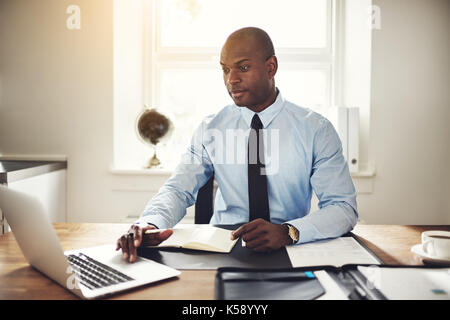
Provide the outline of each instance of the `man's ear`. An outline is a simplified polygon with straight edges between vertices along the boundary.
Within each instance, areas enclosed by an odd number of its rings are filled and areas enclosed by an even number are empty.
[[[269,77],[272,79],[275,75],[277,71],[278,67],[278,63],[277,59],[275,55],[272,56],[266,60],[266,67]]]

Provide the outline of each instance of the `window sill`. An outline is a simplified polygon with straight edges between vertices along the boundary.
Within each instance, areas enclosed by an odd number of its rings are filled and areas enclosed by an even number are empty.
[[[368,164],[361,164],[359,172],[351,173],[351,176],[353,181],[358,195],[368,195],[374,193],[374,179],[376,175],[376,170],[375,166]]]
[[[137,178],[131,179],[126,178],[125,181],[121,178],[113,183],[112,189],[115,191],[136,192],[152,192],[156,193],[164,183],[173,173],[173,169],[167,169],[155,168],[151,169],[135,168],[125,168],[121,169],[112,167],[109,171],[113,175],[123,177],[152,177],[156,180],[150,187],[147,181],[135,179]],[[351,175],[358,195],[363,195],[372,194],[374,190],[374,178],[376,174],[375,167],[370,165],[361,165],[361,168],[359,172],[353,173]]]
[[[109,172],[114,175],[127,176],[169,176],[173,173],[173,169],[151,168],[153,169],[135,168],[117,168],[111,167],[113,168],[110,168]]]
[[[150,169],[138,168],[117,168],[113,167],[109,170],[112,175],[121,175],[134,176],[138,175],[145,176],[165,176],[163,175],[169,176],[173,173],[173,169],[165,168],[154,168]],[[365,164],[362,164],[360,170],[357,172],[351,173],[351,177],[354,178],[361,179],[374,178],[376,174],[376,170],[374,166]]]
[[[360,178],[358,179],[365,178],[374,178],[376,174],[376,168],[373,166],[369,164],[361,164],[358,172],[351,173],[351,177],[354,178]]]

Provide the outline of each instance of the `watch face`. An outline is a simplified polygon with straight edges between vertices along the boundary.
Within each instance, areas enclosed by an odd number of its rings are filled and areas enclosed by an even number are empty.
[[[298,240],[298,233],[297,233],[295,228],[293,226],[289,226],[289,235],[294,242],[297,242]]]

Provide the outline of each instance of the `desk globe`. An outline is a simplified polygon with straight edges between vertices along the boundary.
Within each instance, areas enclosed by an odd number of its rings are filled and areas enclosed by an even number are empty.
[[[167,141],[171,136],[174,127],[172,122],[167,115],[154,108],[149,109],[145,108],[138,116],[136,122],[136,131],[138,136],[143,143],[154,149],[153,157],[149,161],[145,168],[150,168],[160,166],[161,162],[156,155],[156,146],[161,143]]]

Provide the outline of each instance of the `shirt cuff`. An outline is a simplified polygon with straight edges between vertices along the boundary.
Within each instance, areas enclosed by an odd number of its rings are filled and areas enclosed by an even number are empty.
[[[300,218],[295,220],[287,221],[286,223],[290,224],[299,230],[299,239],[296,243],[292,244],[295,245],[314,241],[316,239],[317,231],[315,226],[309,222],[305,220]]]
[[[164,229],[168,228],[166,221],[161,217],[158,215],[146,215],[148,216],[143,216],[138,219],[138,220],[134,222],[135,224],[144,225],[152,225],[156,227],[158,229]]]

